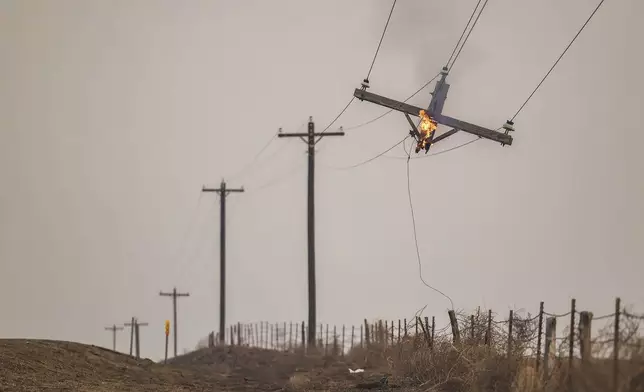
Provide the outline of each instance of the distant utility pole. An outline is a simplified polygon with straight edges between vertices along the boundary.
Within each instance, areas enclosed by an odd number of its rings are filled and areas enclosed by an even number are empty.
[[[220,196],[220,306],[219,329],[219,340],[222,345],[226,343],[224,338],[226,325],[225,323],[226,311],[226,198],[229,193],[239,193],[244,192],[243,187],[237,189],[233,188],[227,188],[225,180],[222,180],[219,188],[211,188],[203,187],[201,192],[217,192]]]
[[[148,322],[140,323],[137,318],[133,317],[131,323],[126,323],[123,325],[131,327],[130,355],[132,355],[132,336],[134,336],[136,352],[136,358],[140,358],[140,343],[139,326],[148,326]]]
[[[315,133],[312,117],[310,117],[308,124],[308,132],[304,133],[278,133],[278,137],[298,137],[304,141],[308,146],[308,248],[308,330],[308,345],[312,347],[315,346],[316,330],[316,285],[315,262],[315,211],[314,200],[315,144],[325,136],[344,136],[344,131],[334,132],[327,132]]]
[[[177,301],[177,297],[188,297],[190,293],[178,293],[176,287],[175,287],[171,293],[167,293],[161,292],[158,294],[161,296],[167,296],[172,297],[173,301],[173,311],[174,331],[173,335],[174,341],[174,356],[177,357]]]
[[[504,132],[489,129],[450,117],[442,114],[443,107],[446,99],[449,88],[449,84],[446,83],[446,78],[448,74],[448,70],[445,66],[441,72],[441,78],[436,84],[429,106],[426,110],[401,102],[371,93],[366,91],[369,87],[368,80],[364,80],[360,89],[355,89],[354,93],[354,97],[380,105],[404,113],[407,119],[412,128],[412,134],[416,136],[420,134],[416,127],[409,116],[420,116],[421,110],[427,114],[435,123],[454,128],[434,138],[436,132],[432,132],[429,137],[426,144],[426,152],[429,150],[430,146],[438,142],[447,138],[460,130],[483,138],[498,142],[502,145],[511,145],[513,140],[508,132],[514,131],[513,122],[509,119],[503,126]]]
[[[113,351],[116,351],[116,332],[124,329],[124,327],[118,327],[115,325],[114,325],[110,327],[105,327],[105,330],[109,330],[112,331],[113,337]]]

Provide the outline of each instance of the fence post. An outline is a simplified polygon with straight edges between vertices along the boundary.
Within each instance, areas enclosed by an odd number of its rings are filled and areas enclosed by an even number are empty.
[[[264,340],[264,324],[261,320],[259,323],[259,328],[260,332],[259,337],[259,346],[260,348],[264,348],[265,343]]]
[[[338,338],[336,330],[336,326],[334,324],[333,331],[333,346],[332,350],[333,352],[333,356],[336,357],[338,356]]]
[[[541,358],[541,350],[542,340],[543,326],[543,322],[544,302],[541,300],[539,309],[538,326],[537,350],[536,363],[536,368],[537,374],[540,370]]]
[[[474,344],[475,340],[475,317],[473,314],[470,316],[471,336],[472,344]]]
[[[424,339],[427,346],[429,346],[430,342],[429,337],[429,331],[425,328],[425,324],[422,321],[420,317],[417,317],[417,324],[420,324],[421,329],[423,333]]]
[[[435,316],[432,316],[431,336],[431,342],[430,347],[433,352],[435,340]]]
[[[325,355],[328,355],[329,337],[329,326],[330,325],[326,324],[326,329],[325,333],[326,337],[325,347],[324,349]]]
[[[615,311],[614,330],[614,334],[613,341],[614,339],[613,356],[613,388],[614,392],[618,392],[619,388],[619,365],[620,333],[620,320],[621,304],[621,300],[618,296],[615,301]]]
[[[385,344],[385,337],[386,335],[385,330],[383,327],[383,322],[384,321],[380,320],[378,322],[378,338],[380,346]]]
[[[391,345],[393,346],[395,343],[395,333],[394,320],[392,320],[391,323]]]
[[[458,322],[454,311],[449,309],[448,313],[450,321],[453,337],[453,343],[456,345],[460,345],[461,340],[460,339],[460,332],[458,328]]]
[[[572,375],[573,367],[574,352],[575,330],[575,321],[576,305],[576,301],[573,297],[571,300],[570,322],[569,341],[569,351],[567,379],[568,383],[568,387],[569,391],[573,392],[573,373]]]
[[[513,340],[512,342],[513,335],[512,337],[513,327],[513,321],[514,315],[513,310],[510,310],[509,315],[509,320],[508,337],[508,341],[507,354],[509,358],[511,355],[512,350],[512,346]]]
[[[305,323],[303,320],[301,323],[301,338],[302,352],[305,353],[306,351],[306,336]]]
[[[402,343],[401,342],[401,321],[402,320],[398,319],[398,344]]]
[[[488,310],[487,327],[485,337],[485,345],[488,346],[491,344],[491,334],[492,316],[492,309]]]
[[[360,347],[362,348],[364,347],[364,343],[363,338],[364,334],[363,329],[364,329],[364,325],[361,324],[360,327]]]
[[[546,319],[545,338],[544,354],[543,363],[543,371],[544,381],[547,381],[549,379],[551,372],[555,365],[556,352],[556,317],[550,317]]]
[[[237,345],[240,346],[242,345],[242,339],[241,323],[238,322],[237,325]]]
[[[404,337],[407,338],[408,334],[408,330],[407,319],[405,319],[407,318],[403,319],[404,327]]]
[[[343,323],[342,330],[342,350],[341,355],[344,356],[345,352],[345,326]]]
[[[365,339],[365,342],[367,347],[371,346],[370,345],[370,336],[369,325],[366,318],[365,320],[364,318]]]
[[[352,325],[351,332],[351,337],[350,350],[353,350],[354,346],[355,334],[355,327],[356,326]]]
[[[586,366],[589,364],[591,357],[591,325],[593,316],[593,312],[584,311],[580,312],[579,325],[579,330],[580,352],[581,356],[582,366]]]

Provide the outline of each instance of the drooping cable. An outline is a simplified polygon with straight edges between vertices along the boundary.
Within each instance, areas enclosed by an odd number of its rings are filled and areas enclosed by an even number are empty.
[[[409,154],[406,162],[407,184],[408,196],[411,215],[415,247],[416,251],[417,259],[419,270],[419,276],[421,281],[425,286],[438,293],[444,297],[449,300],[452,310],[454,310],[454,305],[453,301],[450,296],[449,296],[442,291],[438,289],[427,283],[423,277],[422,270],[422,263],[418,243],[416,223],[411,191],[410,176],[410,156]],[[411,148],[408,153],[411,154]]]

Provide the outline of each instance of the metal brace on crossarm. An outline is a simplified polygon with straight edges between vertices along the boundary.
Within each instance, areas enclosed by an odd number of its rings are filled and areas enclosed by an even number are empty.
[[[445,66],[441,72],[441,77],[431,94],[432,98],[426,110],[424,110],[431,120],[439,124],[452,128],[451,130],[437,136],[435,131],[431,132],[427,141],[426,153],[430,146],[442,140],[446,139],[459,131],[469,133],[480,137],[498,142],[503,146],[508,145],[512,145],[513,138],[509,133],[514,131],[514,125],[512,121],[508,120],[503,126],[504,132],[493,130],[463,121],[443,114],[443,109],[447,96],[449,85],[446,81],[448,70]],[[368,92],[369,82],[366,78],[362,83],[361,88],[354,90],[354,96],[362,101],[367,101],[404,113],[412,127],[412,134],[420,134],[409,116],[413,116],[420,117],[422,108],[375,94]]]

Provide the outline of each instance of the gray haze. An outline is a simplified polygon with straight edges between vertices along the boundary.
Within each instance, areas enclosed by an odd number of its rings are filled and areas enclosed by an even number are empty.
[[[230,196],[228,236],[229,321],[296,321],[306,319],[306,147],[297,139],[276,139],[256,163],[236,177],[280,126],[286,131],[303,130],[309,115],[320,131],[341,110],[367,72],[391,5],[390,0],[258,1],[0,0],[0,284],[1,336],[63,339],[111,346],[111,336],[104,326],[126,322],[132,315],[151,324],[141,330],[143,355],[161,357],[164,319],[171,318],[171,299],[157,296],[160,289],[190,291],[191,297],[179,299],[180,349],[189,348],[218,325],[218,198],[212,194],[199,195],[202,184],[217,186],[224,176],[248,192]],[[642,174],[644,59],[638,37],[644,36],[644,2],[637,0],[608,0],[546,82],[516,120],[515,144],[509,148],[484,140],[446,154],[411,161],[411,180],[425,280],[450,294],[458,308],[490,307],[503,315],[510,308],[535,312],[541,300],[551,312],[565,312],[573,295],[581,308],[609,314],[615,296],[643,311],[644,189]],[[318,143],[317,200],[318,319],[323,323],[356,324],[363,318],[407,318],[423,306],[443,324],[449,302],[420,283],[411,226],[404,159],[382,158],[352,170],[332,169],[357,163],[386,150],[409,131],[403,114],[394,113],[373,124]],[[500,127],[519,107],[594,8],[596,0],[490,0],[449,78],[451,89],[444,113],[491,128]],[[402,100],[437,73],[447,59],[477,1],[400,1],[397,5],[371,77],[372,92]],[[385,109],[357,100],[335,125],[349,127],[371,119]],[[452,147],[472,137],[456,135],[435,150]],[[421,107],[429,102],[428,89],[411,101]],[[127,337],[121,332],[117,349],[127,350]],[[402,147],[388,155],[404,157]]]

